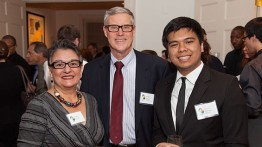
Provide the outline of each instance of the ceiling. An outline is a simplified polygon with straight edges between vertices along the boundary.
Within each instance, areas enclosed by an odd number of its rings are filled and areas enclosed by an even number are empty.
[[[115,6],[123,6],[124,0],[24,0],[26,3],[26,7],[31,8],[49,9],[54,10],[96,10],[107,9],[111,8]]]

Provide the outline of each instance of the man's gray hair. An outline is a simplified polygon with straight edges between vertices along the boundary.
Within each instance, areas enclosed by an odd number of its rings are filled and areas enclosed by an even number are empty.
[[[122,7],[114,7],[112,8],[111,8],[105,12],[104,19],[104,25],[108,25],[108,17],[116,14],[125,13],[131,16],[131,24],[134,25],[135,23],[134,15],[133,14],[129,9]]]

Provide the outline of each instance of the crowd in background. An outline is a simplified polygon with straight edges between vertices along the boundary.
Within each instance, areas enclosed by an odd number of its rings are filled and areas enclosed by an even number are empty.
[[[196,20],[186,17],[175,18],[168,23],[163,31],[162,41],[164,48],[160,57],[153,49],[145,49],[140,52],[133,48],[133,40],[136,29],[133,13],[128,9],[120,7],[114,7],[105,12],[103,31],[108,40],[109,45],[99,45],[94,42],[89,43],[86,48],[79,49],[80,32],[74,25],[64,25],[58,30],[56,39],[50,49],[43,42],[33,42],[29,45],[25,59],[16,52],[17,45],[15,37],[11,34],[3,36],[0,42],[0,96],[2,100],[0,111],[3,116],[0,125],[0,134],[5,134],[0,136],[0,146],[26,146],[30,145],[41,146],[91,146],[100,145],[112,147],[118,146],[143,147],[150,146],[167,147],[173,144],[166,141],[171,134],[182,137],[184,147],[221,146],[258,147],[262,146],[262,90],[262,17],[251,19],[245,26],[237,26],[232,29],[230,36],[230,40],[233,50],[228,52],[223,63],[215,56],[210,53],[212,46],[208,41],[206,32]],[[21,93],[25,91],[37,94],[26,107],[22,102]],[[23,76],[17,66],[22,67],[25,71],[30,81],[24,85]]]

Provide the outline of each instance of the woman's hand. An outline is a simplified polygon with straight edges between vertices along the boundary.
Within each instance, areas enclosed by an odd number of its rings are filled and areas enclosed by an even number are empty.
[[[29,93],[34,93],[36,88],[37,87],[33,85],[32,82],[28,82],[27,85],[26,91]]]

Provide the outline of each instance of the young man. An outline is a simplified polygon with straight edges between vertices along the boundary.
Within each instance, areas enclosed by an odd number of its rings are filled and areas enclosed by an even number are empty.
[[[248,130],[250,147],[262,146],[262,142],[260,138],[262,137],[262,81],[262,17],[258,17],[249,21],[245,26],[245,36],[243,40],[245,41],[245,44],[248,49],[250,54],[255,53],[256,55],[257,56],[246,65],[245,66],[240,76],[240,84],[243,90],[244,96],[245,96],[248,108],[248,114],[249,118],[248,125]]]
[[[220,146],[231,147],[244,147],[248,145],[247,136],[247,110],[243,96],[238,84],[236,77],[212,70],[205,66],[201,60],[201,52],[203,49],[203,37],[202,28],[198,22],[190,18],[184,17],[179,17],[170,21],[167,25],[164,30],[162,39],[164,47],[168,50],[170,59],[177,69],[174,73],[158,83],[156,87],[154,107],[155,111],[153,141],[153,145],[159,147],[166,147],[173,146],[169,143],[165,143],[169,135],[177,135],[182,136],[184,147],[216,147]]]
[[[239,76],[243,68],[242,68],[241,64],[243,57],[242,49],[244,48],[244,42],[243,40],[245,29],[243,26],[236,26],[231,32],[230,40],[233,47],[233,50],[229,52],[228,52],[225,58],[224,64],[226,71],[226,73],[230,74],[234,76]]]
[[[120,7],[115,7],[107,10],[104,19],[104,26],[103,31],[110,45],[111,53],[105,56],[87,64],[83,72],[81,90],[95,96],[98,103],[98,110],[104,126],[105,132],[103,145],[107,147],[124,146],[148,147],[152,146],[153,113],[154,89],[157,81],[164,77],[169,72],[168,63],[159,57],[148,55],[134,50],[132,45],[134,36],[136,31],[133,13],[128,9]],[[117,66],[121,65],[122,69]]]

